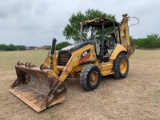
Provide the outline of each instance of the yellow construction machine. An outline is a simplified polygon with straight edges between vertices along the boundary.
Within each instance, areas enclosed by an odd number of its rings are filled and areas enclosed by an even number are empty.
[[[66,91],[66,87],[64,81],[68,78],[79,78],[81,86],[86,90],[89,91],[96,89],[99,85],[101,80],[101,76],[113,75],[114,78],[117,79],[125,78],[127,76],[129,68],[129,62],[128,60],[130,56],[135,51],[136,46],[130,46],[129,32],[128,23],[129,18],[127,14],[124,14],[121,23],[105,18],[98,18],[80,23],[81,27],[80,38],[79,43],[69,46],[61,50],[56,54],[55,51],[56,39],[53,39],[52,44],[51,52],[40,67],[36,67],[36,66],[30,63],[24,63],[18,62],[15,67],[17,75],[17,79],[15,81],[11,86],[9,91],[15,95],[31,107],[38,112],[42,111],[48,107],[56,104],[61,102],[65,100]],[[90,40],[83,40],[84,35],[89,37]],[[89,29],[91,31],[88,33]]]

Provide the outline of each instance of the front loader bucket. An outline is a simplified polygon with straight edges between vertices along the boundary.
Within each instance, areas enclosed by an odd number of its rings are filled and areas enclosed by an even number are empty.
[[[64,83],[57,79],[57,77],[51,76],[48,73],[52,70],[42,70],[37,67],[29,67],[23,64],[19,65],[17,65],[15,66],[17,75],[17,79],[16,80],[11,86],[9,91],[15,95],[31,107],[38,112],[39,112],[45,109],[50,106],[54,105],[61,102],[65,100],[66,88]]]

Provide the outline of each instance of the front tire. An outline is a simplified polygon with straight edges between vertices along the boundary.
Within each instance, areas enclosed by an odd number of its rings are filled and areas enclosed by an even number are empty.
[[[90,91],[96,89],[99,85],[101,80],[101,76],[99,68],[95,65],[94,64],[90,64],[90,65],[84,67],[81,72],[80,77],[80,82],[81,86],[85,89],[84,90]]]
[[[129,67],[129,62],[127,57],[124,53],[120,53],[114,61],[113,63],[114,65],[113,66],[113,70],[114,72],[113,77],[116,79],[124,78],[128,75]]]

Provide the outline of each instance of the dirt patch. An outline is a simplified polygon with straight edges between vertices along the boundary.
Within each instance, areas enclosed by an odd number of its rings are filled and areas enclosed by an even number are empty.
[[[89,92],[84,91],[81,87],[78,80],[68,80],[65,82],[67,87],[67,96],[66,101],[55,106],[51,107],[40,113],[36,112],[8,91],[9,87],[13,82],[16,77],[15,73],[14,68],[8,70],[10,68],[8,60],[2,62],[6,65],[1,65],[3,69],[0,72],[0,107],[0,119],[5,120],[33,120],[37,119],[42,120],[53,120],[51,119],[58,120],[85,120],[83,119],[92,120],[104,120],[108,119],[112,120],[114,119],[118,120],[122,119],[133,120],[137,119],[150,120],[152,119],[157,120],[160,118],[160,72],[160,50],[136,50],[134,54],[130,60],[130,69],[127,78],[120,80],[115,80],[109,77],[104,77],[99,86],[96,90]],[[36,59],[38,64],[42,61],[38,61],[38,56],[33,56],[39,53],[30,52],[33,54],[31,61]],[[42,54],[41,58],[45,58],[47,56]],[[31,54],[29,53],[25,53],[25,50],[23,54]],[[8,64],[8,66],[6,70],[5,68]],[[10,53],[14,55],[14,52]]]

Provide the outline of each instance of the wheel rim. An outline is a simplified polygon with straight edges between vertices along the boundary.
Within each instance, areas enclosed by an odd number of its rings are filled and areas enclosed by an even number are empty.
[[[120,70],[123,75],[126,71],[127,69],[127,62],[124,60],[122,60],[120,66]]]
[[[90,74],[89,80],[91,85],[96,85],[98,81],[98,72],[94,71]]]

